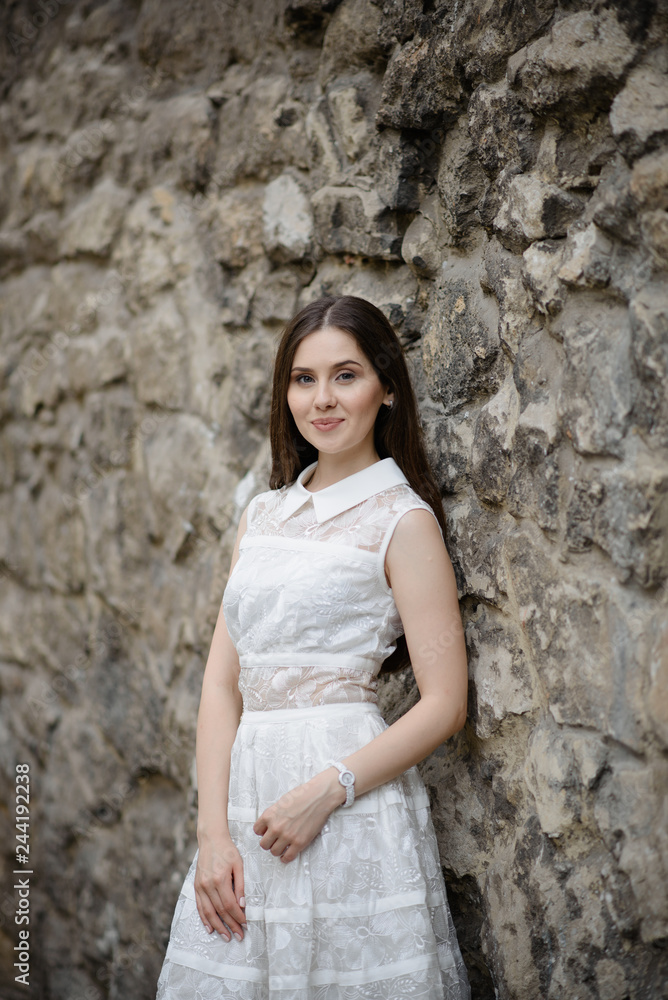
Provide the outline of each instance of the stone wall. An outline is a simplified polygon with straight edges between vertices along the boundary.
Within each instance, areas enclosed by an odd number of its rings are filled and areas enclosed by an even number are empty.
[[[51,1000],[152,998],[175,900],[195,846],[194,729],[202,674],[224,586],[239,514],[251,496],[267,487],[269,379],[280,327],[299,305],[328,292],[363,294],[384,309],[403,339],[443,497],[466,630],[471,680],[470,723],[420,766],[431,797],[452,907],[477,1000],[651,1000],[668,996],[668,395],[668,7],[659,0],[588,2],[584,0],[249,0],[14,1],[3,5],[0,200],[1,332],[0,443],[0,648],[3,871],[0,892],[0,969],[9,999],[14,976],[13,795],[15,762],[32,763],[31,992]],[[390,723],[418,697],[411,674],[384,682],[381,704]]]

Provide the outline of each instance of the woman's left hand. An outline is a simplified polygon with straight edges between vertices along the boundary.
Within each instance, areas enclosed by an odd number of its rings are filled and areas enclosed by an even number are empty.
[[[287,863],[293,860],[320,832],[331,812],[345,801],[345,790],[339,782],[337,769],[331,766],[306,782],[293,788],[264,810],[253,826],[254,832],[261,836],[260,846]]]

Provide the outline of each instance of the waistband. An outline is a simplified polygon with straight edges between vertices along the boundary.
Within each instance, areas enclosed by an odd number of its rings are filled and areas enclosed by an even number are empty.
[[[240,725],[245,722],[254,723],[274,723],[290,721],[300,721],[304,719],[369,714],[377,715],[382,717],[378,704],[374,702],[354,702],[350,703],[332,703],[314,706],[264,710],[243,710],[240,719]]]

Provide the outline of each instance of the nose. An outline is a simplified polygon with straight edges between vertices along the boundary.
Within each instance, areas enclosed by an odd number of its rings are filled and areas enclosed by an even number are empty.
[[[318,407],[322,408],[328,406],[335,405],[336,401],[334,396],[334,392],[328,380],[326,379],[317,384],[314,399],[314,404]]]

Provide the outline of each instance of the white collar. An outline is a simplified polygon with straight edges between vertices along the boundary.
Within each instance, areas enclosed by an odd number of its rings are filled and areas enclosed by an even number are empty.
[[[304,487],[303,482],[317,465],[317,460],[304,468],[287,492],[283,504],[284,517],[289,517],[309,499],[313,502],[316,520],[320,523],[340,513],[382,491],[396,485],[409,482],[393,457],[387,457],[318,491],[312,492]]]

